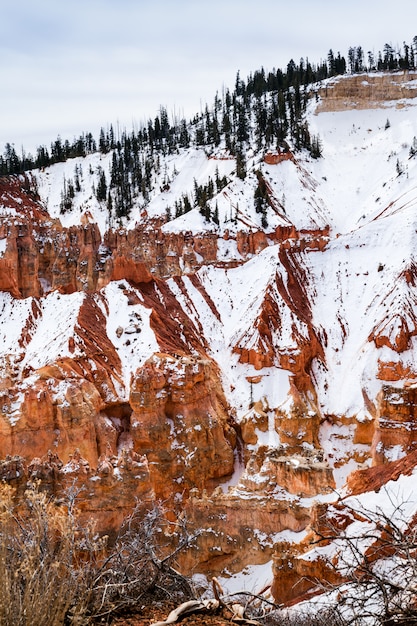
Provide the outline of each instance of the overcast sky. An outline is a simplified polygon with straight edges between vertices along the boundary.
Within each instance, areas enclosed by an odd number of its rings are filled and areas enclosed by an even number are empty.
[[[327,0],[22,0],[15,2],[0,0],[0,150],[10,141],[19,153],[22,145],[32,153],[39,144],[49,145],[58,135],[70,139],[90,130],[97,138],[100,127],[110,123],[131,129],[133,124],[155,117],[160,104],[166,106],[169,112],[189,118],[207,103],[212,104],[216,91],[221,94],[222,86],[233,88],[238,69],[242,78],[262,66],[267,70],[285,67],[292,57],[297,64],[302,56],[314,63],[326,58],[329,48],[346,56],[349,47],[361,45],[365,52],[382,50],[384,43],[402,47],[404,39],[408,44],[417,33],[417,5],[415,0],[349,0],[342,2]]]

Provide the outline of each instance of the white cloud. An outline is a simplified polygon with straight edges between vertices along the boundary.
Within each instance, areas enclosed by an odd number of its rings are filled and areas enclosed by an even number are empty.
[[[405,15],[414,13],[413,0],[402,0],[401,11],[393,11],[391,2],[385,0],[378,2],[353,0],[340,6],[329,0],[288,2],[279,0],[175,0],[74,0],[65,4],[52,0],[22,0],[3,8],[0,26],[0,83],[3,89],[0,104],[0,147],[7,141],[33,149],[36,144],[49,143],[59,134],[71,138],[87,129],[96,134],[100,126],[119,121],[130,128],[132,120],[140,121],[154,116],[160,104],[188,117],[198,111],[201,103],[211,102],[223,84],[232,88],[238,69],[243,78],[258,68],[285,68],[288,61],[308,57],[313,64],[326,57],[329,47],[346,55],[349,45],[381,49],[386,41],[401,45],[404,38],[411,40],[415,33],[410,31]]]

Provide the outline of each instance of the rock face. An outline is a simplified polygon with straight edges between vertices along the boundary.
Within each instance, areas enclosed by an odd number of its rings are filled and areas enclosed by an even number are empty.
[[[345,110],[386,106],[386,102],[416,97],[416,88],[412,81],[415,76],[414,72],[400,72],[375,75],[371,74],[352,76],[349,80],[337,81],[323,88],[320,93],[322,100],[316,112]]]
[[[17,455],[29,459],[47,454],[49,450],[56,450],[66,461],[76,448],[88,462],[97,467],[98,458],[94,422],[103,405],[96,388],[92,384],[74,377],[72,381],[66,378],[62,401],[54,397],[54,389],[43,380],[39,380],[25,391],[24,395],[18,398],[16,390],[11,390],[4,395],[3,416],[7,416],[12,407],[15,414],[18,404],[19,418],[15,424],[10,420],[1,420],[1,457],[8,455]],[[53,379],[52,372],[48,376],[50,384]],[[60,382],[55,379],[57,387]]]
[[[301,249],[319,249],[328,238],[329,230],[299,233],[294,227],[277,228],[272,234],[238,232],[235,240],[240,256],[251,259],[276,241],[291,242],[281,248],[274,264],[283,269],[274,272],[249,325],[230,342],[230,358],[237,354],[240,365],[258,370],[275,366],[290,373],[293,405],[291,417],[275,409],[272,426],[284,444],[279,455],[259,446],[257,428],[247,435],[253,422],[267,433],[270,408],[257,403],[253,417],[239,425],[224,389],[224,374],[211,355],[211,343],[196,313],[196,296],[201,299],[216,324],[223,323],[220,304],[196,272],[202,264],[215,264],[223,270],[225,263],[217,261],[219,239],[213,235],[162,234],[159,223],[131,230],[108,231],[102,238],[97,226],[86,217],[80,226],[67,228],[49,217],[36,197],[31,179],[2,180],[3,205],[8,201],[13,220],[6,210],[1,224],[5,250],[1,256],[3,308],[21,322],[14,342],[6,343],[1,380],[2,407],[0,457],[5,458],[4,476],[24,489],[25,482],[38,476],[52,493],[62,493],[73,479],[89,494],[81,502],[82,509],[96,518],[102,531],[113,533],[137,497],[147,506],[155,499],[162,499],[176,509],[186,506],[191,524],[206,529],[195,552],[184,557],[183,568],[219,572],[226,563],[239,569],[249,554],[242,549],[249,539],[252,543],[251,558],[258,562],[271,558],[275,534],[288,528],[299,534],[309,524],[309,505],[288,506],[286,493],[301,499],[327,492],[334,484],[331,470],[319,455],[319,415],[311,411],[316,392],[309,373],[312,360],[324,358],[308,302],[307,277],[297,258]],[[288,352],[277,350],[277,339],[289,325],[294,331]],[[218,485],[231,480],[235,486],[226,494]],[[241,506],[242,496],[250,502],[247,509]],[[52,349],[44,351],[42,336]],[[239,479],[239,466],[248,465]],[[112,297],[107,289],[116,282]],[[250,379],[259,385],[263,377]],[[256,333],[256,344],[249,338]]]
[[[381,392],[381,397],[378,406],[378,411],[375,422],[375,432],[372,444],[374,463],[381,464],[392,459],[392,451],[398,449],[409,452],[415,451],[417,442],[417,431],[415,405],[417,398],[417,389],[414,385],[403,389],[384,385]]]
[[[77,449],[65,464],[56,453],[49,452],[42,458],[35,457],[29,463],[21,456],[7,456],[0,464],[0,478],[15,487],[18,494],[24,492],[30,482],[39,481],[42,487],[55,497],[62,497],[67,491],[77,489],[77,506],[84,521],[94,519],[99,530],[111,536],[116,533],[125,517],[131,513],[133,500],[142,503],[144,511],[151,505],[155,497],[149,486],[149,467],[146,459],[126,450],[119,456],[103,455],[94,469]]]
[[[230,422],[225,399],[222,393],[218,373],[210,360],[190,357],[174,358],[167,354],[156,354],[137,371],[132,380],[130,396],[130,405],[133,410],[131,417],[131,432],[134,450],[147,456],[151,469],[152,485],[156,495],[164,500],[173,496],[179,501],[188,496],[190,488],[213,484],[213,480],[232,474],[234,465],[234,450],[236,443],[236,433]]]
[[[273,559],[273,593],[278,602],[290,602],[313,590],[304,575],[338,582],[323,559],[309,559],[309,550],[333,514],[342,527],[350,522],[338,498],[344,487],[356,494],[381,487],[415,461],[416,440],[417,328],[416,267],[414,157],[407,158],[407,177],[394,166],[369,183],[361,173],[375,171],[375,146],[386,146],[379,167],[391,167],[393,145],[404,161],[407,137],[387,136],[386,113],[354,124],[334,149],[331,139],[347,125],[333,126],[333,116],[320,117],[320,110],[343,112],[352,97],[358,101],[357,113],[376,106],[385,87],[394,98],[411,97],[414,89],[409,80],[369,77],[366,84],[352,77],[346,84],[331,83],[321,92],[316,123],[323,124],[324,146],[333,157],[317,162],[293,151],[259,153],[244,182],[231,173],[228,185],[215,196],[221,218],[219,225],[210,224],[195,210],[170,222],[166,216],[176,198],[165,189],[151,197],[146,209],[137,205],[131,219],[111,228],[87,190],[80,215],[60,215],[41,191],[52,171],[0,179],[0,436],[0,476],[21,490],[36,477],[57,497],[76,481],[85,515],[95,517],[100,531],[114,533],[137,499],[146,509],[156,499],[166,502],[171,518],[185,514],[191,526],[201,530],[194,549],[181,557],[184,571],[217,574]],[[360,177],[354,197],[339,178],[350,141],[354,144],[348,160],[364,159],[349,175]],[[186,162],[196,179],[208,170],[214,175],[215,159],[196,149]],[[263,222],[253,205],[256,191],[262,189],[262,198]],[[182,155],[163,155],[166,169],[186,158]],[[360,211],[347,227],[349,211]],[[338,204],[348,197],[345,216]],[[90,161],[92,172],[102,158]],[[400,120],[397,129],[410,128]]]

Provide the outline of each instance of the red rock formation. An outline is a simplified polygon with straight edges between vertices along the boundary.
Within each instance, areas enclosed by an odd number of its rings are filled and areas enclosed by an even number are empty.
[[[373,463],[378,464],[384,463],[390,459],[392,449],[396,449],[398,453],[404,454],[415,450],[417,443],[417,388],[413,385],[406,387],[392,387],[388,385],[384,385],[380,394],[375,423],[375,432],[372,444]]]
[[[237,248],[239,253],[244,259],[248,256],[257,254],[261,251],[268,246],[268,236],[263,231],[247,232],[242,231],[238,231],[236,235]]]
[[[191,526],[205,531],[197,538],[195,549],[180,557],[181,567],[187,572],[203,571],[209,575],[219,575],[225,566],[234,571],[240,571],[249,560],[253,563],[264,563],[272,558],[275,534],[289,528],[295,532],[303,532],[310,520],[310,511],[296,502],[290,503],[283,498],[273,498],[257,493],[256,498],[249,498],[247,493],[242,507],[242,499],[238,492],[231,492],[223,494],[220,488],[209,496],[205,493],[192,492],[186,507],[186,514]]]
[[[263,455],[261,449],[255,458],[253,456],[247,465],[246,469],[240,480],[239,485],[247,491],[270,493],[283,489],[290,494],[303,498],[313,497],[325,493],[330,493],[335,487],[332,470],[327,463],[323,461],[322,455],[317,449],[308,454],[289,454],[287,448],[283,446],[282,450],[273,450]]]
[[[131,513],[135,501],[140,502],[144,510],[152,506],[154,495],[150,487],[149,470],[146,459],[127,451],[118,456],[102,456],[96,468],[92,468],[88,461],[81,455],[79,450],[75,450],[65,464],[56,453],[49,452],[28,462],[21,457],[8,455],[6,459],[0,462],[0,480],[4,480],[15,487],[18,493],[23,493],[31,481],[39,480],[42,489],[57,497],[65,497],[65,493],[70,492],[75,496],[77,507],[86,523],[95,520],[99,531],[112,537],[119,529],[124,518]]]
[[[86,217],[80,226],[66,229],[56,220],[51,220],[31,190],[30,181],[22,183],[18,179],[0,180],[3,205],[11,207],[1,216],[0,239],[8,239],[0,257],[0,288],[18,298],[33,297],[16,353],[5,360],[0,388],[0,457],[19,455],[24,460],[5,463],[4,476],[40,476],[56,494],[75,478],[87,489],[83,505],[86,515],[96,515],[101,528],[114,530],[136,497],[166,499],[178,509],[185,508],[192,522],[207,531],[187,566],[219,572],[224,563],[240,567],[250,552],[253,563],[271,558],[274,535],[284,529],[305,530],[315,513],[300,504],[298,498],[312,498],[334,487],[333,474],[320,455],[319,429],[322,420],[311,375],[312,362],[324,361],[324,352],[314,322],[310,303],[313,290],[303,262],[307,250],[322,251],[328,243],[329,229],[297,231],[290,222],[268,234],[258,231],[235,234],[237,248],[243,260],[258,253],[273,242],[281,242],[277,267],[282,267],[266,289],[256,318],[232,347],[242,363],[250,363],[257,371],[265,367],[279,367],[289,371],[291,408],[271,414],[261,403],[253,407],[257,417],[241,424],[247,466],[236,488],[225,495],[217,491],[208,498],[188,495],[196,487],[209,492],[234,472],[237,436],[216,364],[207,355],[209,350],[201,319],[188,312],[196,310],[188,289],[190,281],[218,322],[222,318],[195,271],[205,264],[217,265],[217,234],[164,233],[162,220],[149,221],[130,230],[114,229],[101,236],[97,226]],[[108,302],[101,288],[116,279],[130,306],[141,304],[150,311],[149,322],[160,350],[132,374],[129,397],[118,393],[125,384],[118,352],[106,333]],[[355,424],[354,441],[372,449],[374,463],[387,463],[395,446],[412,451],[417,441],[413,408],[417,403],[413,387],[403,386],[400,391],[386,385],[374,408],[374,421]],[[42,295],[57,290],[65,294],[84,293],[66,353],[34,371],[18,367],[42,311]],[[398,351],[407,349],[416,333],[411,312],[414,306],[415,268],[410,266],[399,278],[403,295],[401,317],[384,318],[371,337],[377,347],[388,346]],[[303,562],[296,553],[276,559],[276,586],[281,587],[285,578],[284,559],[292,566],[280,598],[291,598],[290,585],[301,574]],[[258,446],[257,429],[266,433],[273,421],[282,449],[273,453],[262,448],[251,455],[248,445]],[[411,367],[380,362],[380,377],[392,381],[409,377]],[[316,576],[327,574],[319,562],[311,570]],[[271,207],[279,208],[270,190]],[[279,343],[285,330],[286,345]]]
[[[95,386],[79,377],[67,378],[54,378],[58,368],[52,369],[46,373],[47,379],[37,379],[23,393],[19,390],[11,390],[3,396],[3,408],[0,423],[0,459],[10,455],[18,455],[28,459],[44,455],[50,450],[55,450],[65,462],[77,447],[86,460],[93,466],[97,466],[97,444],[94,424],[96,417],[104,405]]]
[[[347,487],[350,495],[355,495],[370,491],[374,491],[378,492],[387,482],[391,480],[395,481],[402,475],[411,475],[417,464],[417,450],[415,450],[399,460],[384,464],[383,466],[379,465],[373,467],[355,471],[347,478]]]
[[[342,583],[343,579],[331,565],[323,559],[317,558],[311,561],[306,561],[302,559],[293,546],[287,543],[276,545],[276,549],[273,559],[273,580],[271,588],[271,592],[277,604],[281,604],[290,605],[307,599],[312,596],[322,592],[319,586],[319,581],[325,581],[329,585],[336,585]]]
[[[287,160],[295,161],[293,153],[289,151],[285,152],[276,152],[278,153],[267,152],[264,157],[264,162],[271,165],[275,165]]]
[[[338,557],[336,551],[332,562],[317,553],[311,556],[307,555],[313,546],[325,547],[345,531],[352,522],[367,520],[361,513],[345,506],[343,498],[334,504],[316,503],[310,513],[309,532],[299,544],[276,543],[273,561],[273,584],[271,590],[276,602],[290,604],[306,599],[310,595],[320,593],[324,590],[318,583],[322,582],[326,585],[340,585],[344,580],[338,569]],[[349,476],[347,483],[349,495],[356,495],[368,492],[377,492],[390,481],[394,481],[403,475],[410,475],[415,469],[417,461],[417,450],[397,461],[356,471]],[[372,543],[368,548],[366,554],[368,562],[387,553],[376,550]],[[373,541],[378,541],[378,533],[376,533]],[[390,538],[382,538],[389,544]]]
[[[378,371],[377,376],[379,380],[390,382],[394,382],[404,380],[415,380],[417,377],[417,373],[412,370],[410,366],[406,366],[400,361],[390,361],[388,362],[378,361]]]
[[[102,288],[111,280],[125,279],[137,284],[150,281],[151,277],[162,278],[194,272],[204,264],[217,264],[217,234],[212,232],[198,234],[184,233],[165,233],[162,228],[163,220],[148,220],[147,224],[127,230],[121,228],[107,231],[102,239],[97,225],[84,216],[81,225],[64,229],[58,220],[52,220],[39,201],[33,182],[27,177],[3,177],[0,184],[0,198],[6,208],[0,223],[0,239],[8,238],[6,248],[0,259],[0,289],[11,293],[15,297],[37,297],[55,289],[68,294],[76,291],[93,292]],[[236,235],[237,248],[243,258],[258,253],[267,246],[269,241],[298,241],[301,247],[313,248],[326,245],[326,231],[317,231],[298,233],[292,224],[277,228],[267,235],[261,230],[252,232],[239,231]],[[271,191],[271,204],[275,202]],[[233,259],[229,265],[237,265]]]
[[[212,479],[229,475],[233,472],[234,460],[233,450],[236,439],[235,431],[231,425],[216,368],[212,362],[207,359],[187,357],[176,358],[166,354],[156,354],[136,373],[131,384],[130,404],[133,410],[131,418],[131,434],[135,451],[147,456],[150,466],[152,486],[158,497],[167,498],[186,496],[190,488],[197,486],[202,487]]]
[[[381,320],[376,325],[369,337],[369,341],[373,341],[378,348],[386,346],[398,353],[403,352],[409,348],[412,337],[417,336],[417,327],[414,310],[417,303],[417,298],[415,294],[417,271],[416,266],[412,261],[407,269],[401,272],[394,284],[393,288],[386,296],[384,300],[384,308],[382,311]]]

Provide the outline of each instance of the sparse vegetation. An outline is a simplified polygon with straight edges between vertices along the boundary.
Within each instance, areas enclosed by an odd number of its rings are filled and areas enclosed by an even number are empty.
[[[166,519],[162,506],[157,506],[143,515],[138,507],[124,523],[114,544],[109,546],[106,537],[98,537],[93,524],[81,525],[76,503],[78,495],[74,489],[63,502],[56,502],[35,485],[26,491],[23,499],[16,500],[16,494],[10,486],[3,484],[0,488],[0,623],[9,626],[60,626],[64,624],[81,625],[92,624],[130,610],[138,604],[166,599],[177,601],[191,597],[192,591],[189,582],[172,567],[175,556],[191,541],[183,524],[173,529]]]
[[[345,619],[344,623],[354,626],[369,624],[376,626],[412,625],[417,623],[417,607],[415,593],[417,586],[417,528],[409,510],[413,503],[397,500],[384,488],[391,510],[388,514],[381,506],[371,510],[358,502],[354,506],[344,503],[343,515],[349,517],[356,532],[348,524],[345,530],[332,524],[330,515],[322,537],[324,546],[332,543],[334,548],[327,560],[328,566],[334,569],[342,581],[338,586],[322,583],[322,589],[331,592],[332,598],[328,604],[337,602],[333,610]]]

